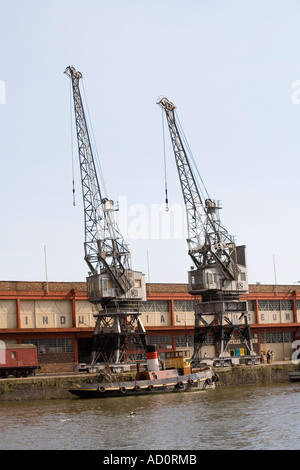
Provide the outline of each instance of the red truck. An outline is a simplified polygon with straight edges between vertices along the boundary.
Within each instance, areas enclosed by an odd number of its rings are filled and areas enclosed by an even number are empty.
[[[10,375],[17,377],[26,377],[30,375],[34,375],[35,371],[38,367],[37,353],[37,349],[35,345],[31,344],[6,344],[0,340],[0,377],[3,378],[7,377]]]

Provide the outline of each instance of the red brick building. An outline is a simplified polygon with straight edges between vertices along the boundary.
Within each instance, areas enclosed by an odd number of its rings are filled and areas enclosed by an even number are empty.
[[[31,342],[37,345],[39,363],[43,372],[72,370],[75,360],[88,361],[94,324],[94,310],[87,297],[85,283],[60,282],[43,283],[36,282],[0,281],[0,340],[9,343],[18,343]],[[273,350],[278,360],[290,359],[293,352],[293,342],[300,334],[300,286],[250,285],[248,297],[251,331],[256,352],[269,349]],[[147,300],[142,307],[142,321],[146,330],[149,342],[158,346],[158,350],[162,355],[165,351],[187,348],[192,352],[194,327],[193,298],[189,295],[186,284],[147,284]],[[208,343],[202,348],[208,355],[214,355],[215,345]],[[238,342],[233,341],[231,349],[240,348]]]

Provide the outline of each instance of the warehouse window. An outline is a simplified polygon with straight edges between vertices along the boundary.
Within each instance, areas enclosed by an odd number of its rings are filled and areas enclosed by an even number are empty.
[[[276,310],[279,311],[280,309],[280,301],[268,300],[259,300],[258,303],[258,307],[260,311],[272,311]]]
[[[269,305],[268,301],[260,300],[258,302],[258,309],[261,311],[265,311],[269,310]]]
[[[172,336],[169,336],[164,335],[160,336],[151,336],[150,339],[151,344],[162,343],[172,343]]]
[[[60,353],[73,352],[73,340],[71,339],[61,338],[58,338],[54,339],[49,339],[49,353]]]
[[[293,308],[293,304],[292,300],[280,300],[282,301],[276,300],[259,300],[258,303],[258,307],[260,311],[273,311],[288,310],[292,310]]]
[[[190,300],[174,300],[174,311],[177,312],[189,312],[194,311],[195,307],[194,306],[194,301]]]
[[[284,310],[293,310],[293,301],[291,300],[281,300],[281,309]]]
[[[151,301],[143,302],[141,305],[141,309],[139,309],[143,312],[169,312],[169,301],[161,300],[153,300],[155,301]]]
[[[32,344],[36,346],[38,355],[39,354],[43,354],[46,353],[46,341],[48,340],[42,339],[23,339],[22,342],[22,344]]]
[[[261,334],[261,343],[279,343],[292,342],[293,340],[293,333],[291,332],[279,332],[267,333],[267,332]]]
[[[194,342],[194,336],[189,335],[187,336],[183,335],[185,336],[177,336],[176,339],[176,348],[188,347],[193,346]]]

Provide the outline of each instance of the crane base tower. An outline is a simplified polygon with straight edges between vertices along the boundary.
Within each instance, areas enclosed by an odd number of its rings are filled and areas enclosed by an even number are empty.
[[[145,356],[146,344],[146,333],[141,322],[139,311],[131,308],[123,306],[118,308],[107,309],[104,311],[100,311],[95,315],[96,319],[96,323],[93,334],[93,341],[91,361],[91,366],[98,364],[114,364],[125,363],[130,360],[136,360]]]
[[[225,298],[211,301],[196,302],[195,307],[195,321],[194,352],[191,362],[194,367],[201,365],[207,359],[201,357],[201,349],[210,335],[216,347],[217,351],[217,355],[212,360],[214,366],[232,365],[241,363],[250,364],[255,364],[259,363],[259,358],[253,348],[247,304],[247,301],[236,299],[223,299]],[[247,353],[240,357],[232,357],[229,351],[230,343],[233,339],[239,341],[245,348]]]

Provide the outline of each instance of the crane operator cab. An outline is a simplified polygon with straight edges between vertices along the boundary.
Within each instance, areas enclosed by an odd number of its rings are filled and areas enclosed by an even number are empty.
[[[145,275],[138,271],[130,270],[126,272],[126,278],[131,280],[131,284],[126,292],[122,292],[118,287],[117,283],[113,281],[107,272],[104,272],[100,274],[92,275],[86,278],[87,282],[87,289],[89,300],[93,302],[100,302],[105,299],[109,300],[110,299],[129,300],[146,301],[146,290]],[[120,283],[121,276],[117,280]]]
[[[226,292],[237,293],[246,293],[248,290],[248,281],[246,261],[246,247],[243,245],[237,246],[234,252],[237,263],[233,263],[237,266],[235,280],[225,275],[217,262],[211,262],[210,264],[206,264],[195,269],[192,267],[188,273],[189,283],[189,292],[193,294],[200,294],[208,290],[211,291],[217,291],[221,290]],[[230,259],[229,261],[228,268],[230,268]]]

